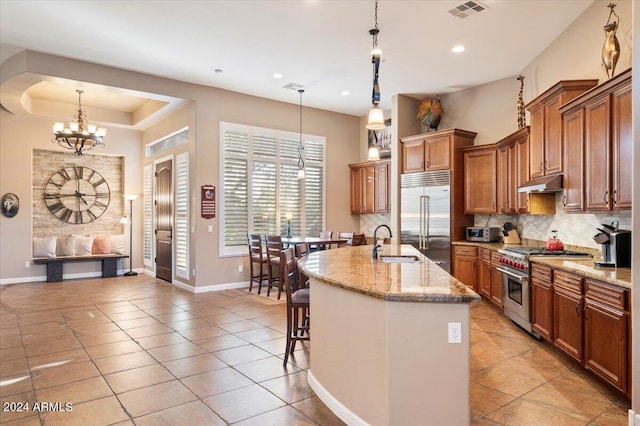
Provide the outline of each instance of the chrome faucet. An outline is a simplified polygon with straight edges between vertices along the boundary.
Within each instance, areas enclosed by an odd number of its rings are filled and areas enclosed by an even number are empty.
[[[377,226],[374,231],[373,238],[373,242],[372,259],[376,260],[378,256],[378,249],[382,246],[378,244],[377,239],[377,232],[379,228],[384,227],[388,229],[389,233],[389,237],[392,238],[392,233],[390,228],[386,224],[382,224],[382,225]]]

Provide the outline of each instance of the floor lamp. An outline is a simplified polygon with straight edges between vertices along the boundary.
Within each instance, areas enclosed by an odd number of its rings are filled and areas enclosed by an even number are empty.
[[[140,196],[136,194],[124,194],[124,198],[129,201],[130,204],[128,221],[130,226],[130,250],[129,261],[130,267],[129,271],[124,273],[124,276],[134,276],[138,274],[132,270],[132,260],[133,252],[132,247],[133,249],[132,242],[133,238],[132,237],[132,209],[133,201],[137,199]],[[127,220],[126,215],[121,222],[125,223]]]

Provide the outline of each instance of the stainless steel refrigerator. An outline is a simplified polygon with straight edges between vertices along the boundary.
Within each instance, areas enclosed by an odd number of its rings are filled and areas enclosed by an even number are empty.
[[[450,200],[451,196],[450,185],[450,171],[441,171],[401,174],[401,197],[400,214],[401,243],[410,244],[445,270],[451,273],[451,225]]]

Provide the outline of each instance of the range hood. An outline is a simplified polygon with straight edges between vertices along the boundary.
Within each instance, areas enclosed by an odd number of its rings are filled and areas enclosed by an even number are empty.
[[[546,176],[535,178],[531,180],[526,182],[518,188],[518,193],[528,193],[532,192],[539,193],[550,193],[559,192],[563,191],[563,175],[553,175],[551,176]]]

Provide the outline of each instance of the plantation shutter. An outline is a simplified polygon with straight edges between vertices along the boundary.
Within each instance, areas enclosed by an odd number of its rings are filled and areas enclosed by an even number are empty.
[[[176,232],[175,233],[175,250],[176,276],[189,279],[189,257],[188,253],[189,241],[189,153],[183,153],[176,156],[176,196],[175,219]]]
[[[153,216],[152,218],[153,189],[152,185],[153,179],[152,164],[147,164],[143,170],[143,194],[144,198],[143,219],[144,251],[144,264],[145,266],[153,269]]]
[[[223,198],[224,202],[223,223],[224,247],[246,246],[247,242],[248,222],[248,177],[247,156],[249,136],[248,132],[233,128],[224,128],[223,133],[224,154],[223,177]]]

